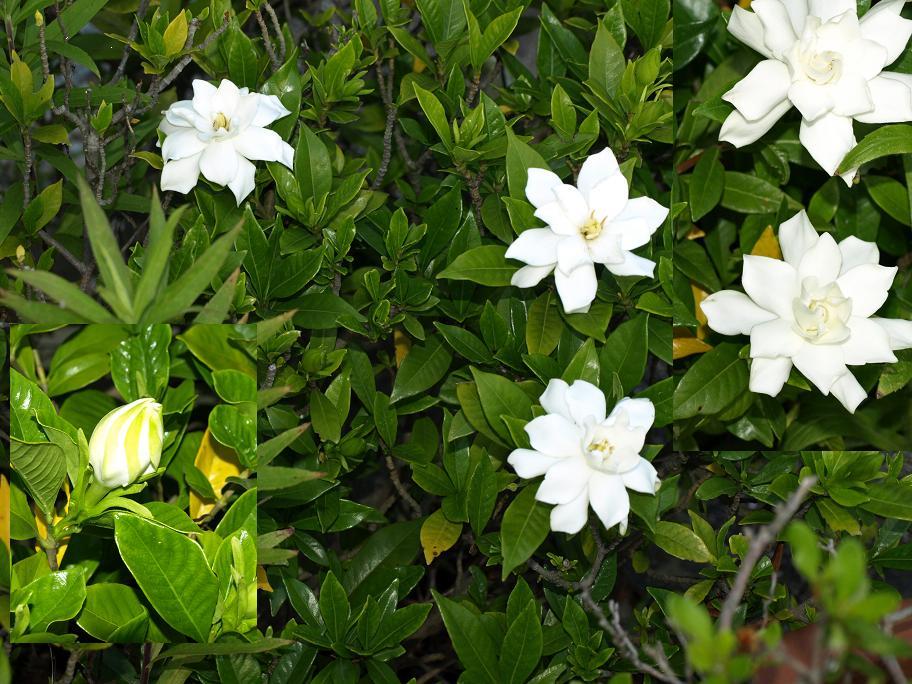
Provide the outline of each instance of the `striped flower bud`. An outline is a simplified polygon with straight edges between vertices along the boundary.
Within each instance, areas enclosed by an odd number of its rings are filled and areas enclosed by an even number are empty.
[[[126,486],[144,475],[152,472],[158,467],[161,457],[164,434],[161,404],[150,398],[142,398],[113,410],[102,418],[93,431],[89,445],[90,462],[97,482],[109,488]]]

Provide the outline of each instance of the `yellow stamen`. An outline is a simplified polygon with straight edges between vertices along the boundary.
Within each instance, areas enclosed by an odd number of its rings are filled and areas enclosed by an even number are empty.
[[[605,221],[596,219],[593,212],[580,229],[580,232],[586,240],[594,240],[599,236],[604,228]]]
[[[229,124],[228,119],[224,113],[219,112],[213,121],[213,130],[216,131],[223,129],[228,130]]]

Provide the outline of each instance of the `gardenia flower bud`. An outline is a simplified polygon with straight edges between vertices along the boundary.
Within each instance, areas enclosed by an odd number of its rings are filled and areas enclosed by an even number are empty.
[[[837,244],[830,234],[818,235],[803,211],[779,227],[779,240],[784,260],[749,255],[744,257],[742,284],[747,294],[729,290],[718,292],[705,299],[701,306],[712,329],[724,335],[750,334],[750,390],[776,397],[787,380],[793,365],[825,395],[832,394],[852,413],[868,394],[846,366],[898,361],[892,351],[912,347],[912,321],[872,317],[886,300],[898,268],[879,265],[879,252],[875,244],[851,236]]]
[[[655,468],[640,456],[647,433],[655,419],[655,407],[649,399],[622,399],[607,416],[605,396],[600,389],[588,382],[576,380],[571,387],[561,379],[552,379],[539,401],[548,414],[531,420],[525,427],[533,449],[515,449],[507,460],[521,478],[545,476],[535,495],[536,500],[555,505],[550,514],[551,530],[575,534],[586,524],[590,505],[606,528],[619,524],[622,535],[626,530],[630,508],[627,489],[654,495],[661,486]]]
[[[89,443],[89,458],[96,482],[110,488],[122,487],[130,484],[142,476],[153,472],[158,468],[162,451],[164,435],[162,412],[162,405],[150,398],[143,398],[113,410],[103,417],[95,427]]]
[[[159,128],[166,137],[161,146],[164,163],[161,180],[162,190],[172,190],[186,194],[197,184],[200,173],[211,182],[229,187],[234,194],[238,205],[254,190],[255,167],[251,160],[276,161],[292,169],[294,150],[277,133],[263,127],[290,114],[276,96],[249,92],[247,88],[239,88],[229,80],[222,80],[218,88],[204,80],[193,80],[194,99],[174,102],[165,113]]]
[[[612,151],[608,148],[588,158],[581,167],[577,187],[563,183],[557,175],[547,169],[529,168],[525,192],[529,201],[536,207],[535,216],[547,224],[547,228],[524,230],[508,248],[505,256],[529,264],[513,274],[512,285],[522,288],[533,287],[553,272],[558,293],[566,313],[586,313],[595,299],[597,287],[596,263],[604,264],[615,275],[653,277],[655,262],[635,255],[629,251],[647,244],[669,211],[648,197],[629,199],[629,187]]]
[[[740,147],[758,140],[794,105],[802,114],[800,138],[803,145],[824,170],[833,175],[846,154],[856,145],[852,119],[865,123],[912,121],[912,75],[882,71],[900,56],[912,35],[912,22],[899,16],[906,0],[882,0],[858,20],[856,0],[755,0],[751,5],[753,12],[735,6],[728,27],[729,33],[766,57],[748,75],[722,97],[737,108],[723,123],[719,138]],[[858,169],[851,169],[842,176],[850,186]]]

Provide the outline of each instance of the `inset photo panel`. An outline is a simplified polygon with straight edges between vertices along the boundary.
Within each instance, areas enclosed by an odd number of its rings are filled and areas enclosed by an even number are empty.
[[[205,643],[251,631],[256,625],[256,490],[253,478],[256,459],[254,325],[35,325],[9,327],[9,467],[0,481],[8,525],[11,572],[5,579],[9,594],[9,632],[12,643],[53,644],[72,651],[97,643],[188,642]]]

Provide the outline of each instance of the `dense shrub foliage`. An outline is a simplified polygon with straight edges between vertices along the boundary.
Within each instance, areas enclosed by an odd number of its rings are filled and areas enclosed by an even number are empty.
[[[7,445],[0,495],[3,514],[0,682],[504,683],[762,681],[788,673],[816,683],[850,675],[897,683],[910,662],[908,598],[912,595],[912,394],[910,250],[912,155],[908,124],[856,123],[859,145],[842,165],[860,168],[858,183],[829,176],[801,145],[801,112],[791,112],[756,142],[737,148],[719,136],[734,107],[722,98],[761,58],[729,33],[730,3],[701,0],[356,0],[341,2],[37,2],[3,5],[4,59],[0,69],[1,274]],[[813,357],[823,341],[830,360],[861,327],[882,344],[865,364],[807,365],[797,343],[781,355],[719,303],[748,300],[751,262],[791,269],[818,242],[834,278],[860,261],[878,280],[789,298],[780,316]],[[893,46],[906,20],[887,0]],[[774,384],[762,364],[775,364],[785,388],[760,394]],[[764,326],[774,318],[744,305],[744,318]],[[889,70],[912,73],[908,48]],[[869,296],[864,313],[845,302]],[[756,289],[780,293],[775,277]]]

